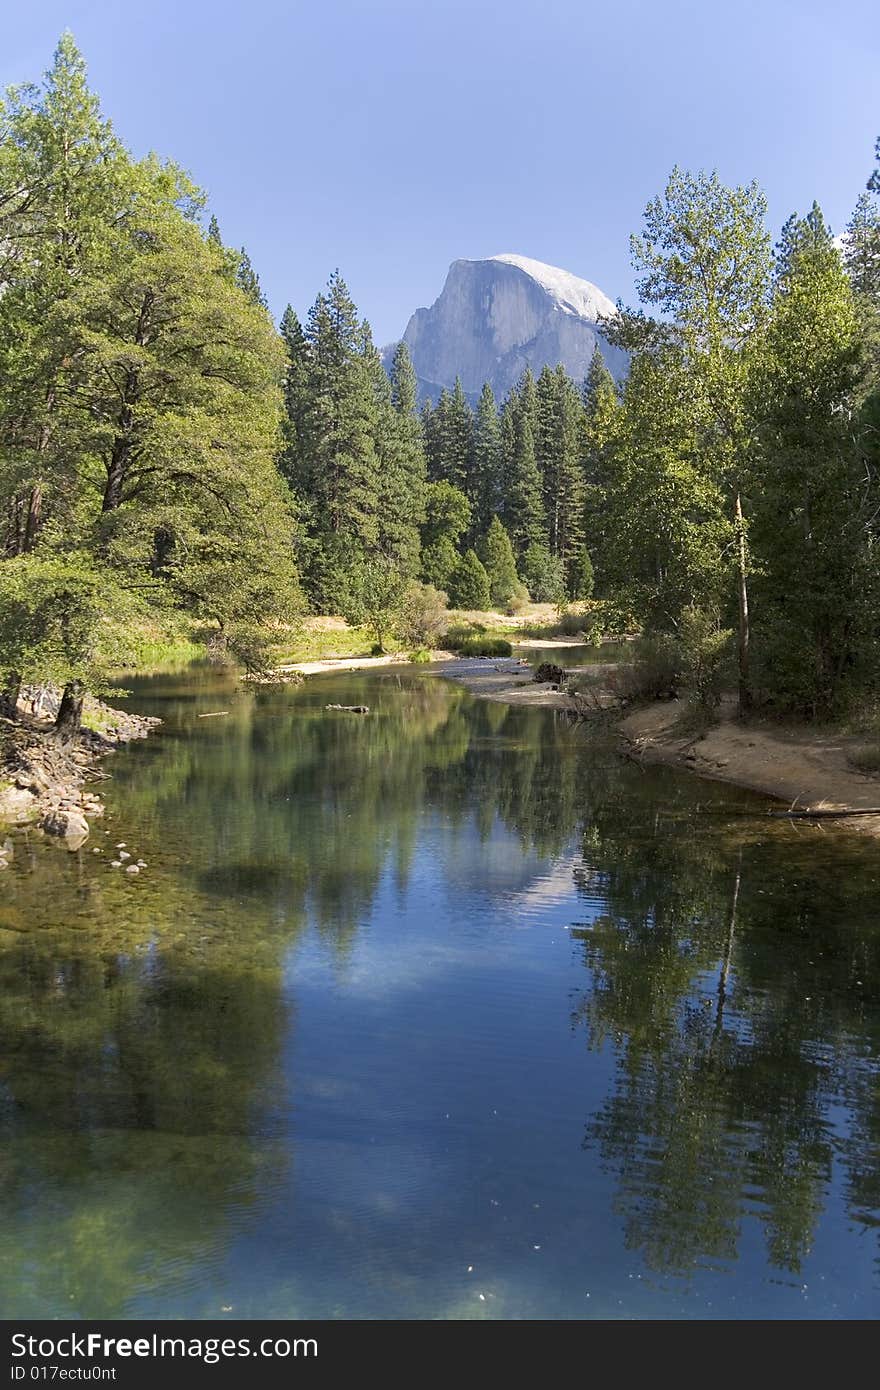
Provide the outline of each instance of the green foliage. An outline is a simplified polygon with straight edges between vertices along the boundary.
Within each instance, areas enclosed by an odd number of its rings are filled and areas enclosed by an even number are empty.
[[[852,421],[862,373],[858,315],[853,292],[820,211],[816,205],[805,219],[792,219],[785,227],[762,368],[755,381],[754,409],[759,420],[751,541],[760,563],[755,579],[756,693],[776,708],[812,717],[828,718],[874,684],[878,673],[875,640],[879,594],[875,521],[880,503],[880,487]]]
[[[448,621],[446,593],[431,586],[412,581],[404,587],[395,608],[393,632],[404,647],[436,647],[446,631]]]
[[[179,169],[151,158],[135,162],[115,138],[86,85],[84,64],[69,36],[64,36],[43,88],[20,88],[8,100],[0,144],[0,499],[8,526],[0,587],[13,589],[16,558],[32,557],[33,612],[47,627],[28,649],[78,683],[99,684],[110,656],[104,649],[118,613],[147,604],[159,614],[175,608],[215,629],[224,648],[252,667],[262,661],[263,629],[277,618],[290,618],[298,604],[290,501],[276,468],[281,412],[281,347],[264,308],[235,281],[240,259],[221,246],[216,222],[205,236],[195,220],[204,198]],[[62,652],[46,584],[52,574],[57,603],[63,590],[68,641]],[[127,664],[137,656],[126,649],[116,656]],[[94,619],[102,603],[106,624]]]
[[[587,601],[592,597],[595,580],[593,565],[589,551],[584,545],[573,559],[571,586],[573,598],[583,601]]]
[[[419,648],[410,652],[408,659],[411,664],[427,664],[431,662],[433,658],[430,650],[423,648]]]
[[[396,566],[382,558],[367,558],[352,570],[344,607],[341,611],[348,622],[355,625],[362,624],[374,635],[378,655],[383,651],[385,638],[392,630],[407,592],[407,581]]]
[[[725,684],[729,683],[732,673],[733,631],[720,628],[716,616],[692,607],[683,611],[679,635],[683,684],[692,703],[705,711],[714,710],[719,705]]]
[[[627,649],[622,660],[610,673],[608,679],[609,686],[619,698],[626,702],[647,699],[671,699],[678,693],[683,673],[683,658],[679,642],[670,634],[658,634],[642,638],[639,643]]]
[[[28,684],[65,686],[75,681],[100,694],[105,690],[112,671],[132,663],[136,654],[133,627],[140,608],[132,594],[121,588],[112,572],[98,566],[85,555],[30,555],[3,561],[0,591],[0,682],[5,683],[14,672]]]
[[[490,599],[489,578],[483,565],[474,551],[470,548],[459,561],[449,578],[449,598],[453,607],[461,609],[485,610],[489,607]]]
[[[493,516],[490,526],[480,545],[479,554],[489,580],[491,604],[502,607],[507,605],[516,594],[519,583],[513,551],[509,537],[497,516]]]
[[[552,603],[559,605],[565,601],[566,589],[564,566],[563,561],[552,554],[547,546],[537,543],[532,543],[525,552],[521,565],[523,578],[534,601]]]
[[[476,634],[459,638],[456,645],[450,649],[457,651],[459,656],[470,657],[510,657],[512,653],[512,645],[508,640],[484,636]]]
[[[470,525],[471,507],[464,492],[445,481],[427,483],[425,491],[425,518],[422,529],[422,555],[421,570],[424,581],[440,590],[448,590],[452,575],[459,562],[457,546],[460,538]]]

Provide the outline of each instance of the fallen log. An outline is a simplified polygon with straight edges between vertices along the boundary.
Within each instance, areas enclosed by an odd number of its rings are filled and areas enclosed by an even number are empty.
[[[353,705],[349,706],[331,703],[324,706],[326,710],[332,710],[357,713],[360,714],[370,714],[370,707],[362,705]]]
[[[880,815],[880,807],[870,807],[866,808],[845,808],[841,809],[815,808],[790,809],[783,811],[770,810],[767,814],[774,818],[839,818]]]
[[[197,716],[200,718],[208,718],[226,716],[229,712],[226,710],[213,712],[201,713]]]

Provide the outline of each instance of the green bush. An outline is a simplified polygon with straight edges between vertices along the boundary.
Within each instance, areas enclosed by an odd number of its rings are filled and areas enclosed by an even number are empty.
[[[510,642],[504,639],[476,636],[464,638],[455,649],[459,655],[473,657],[508,657],[512,655],[512,646]]]
[[[420,648],[410,652],[408,658],[411,664],[426,664],[431,662],[432,658],[432,653],[428,650],[424,648]]]
[[[448,624],[447,599],[446,593],[430,585],[410,581],[402,592],[393,621],[393,633],[405,647],[418,648],[436,646],[445,633]]]
[[[691,702],[704,710],[716,709],[720,702],[724,686],[732,679],[732,630],[719,628],[717,620],[705,611],[691,607],[682,613],[679,643],[684,684]]]
[[[627,652],[625,659],[609,673],[608,685],[624,702],[640,699],[671,699],[677,695],[681,684],[683,661],[680,646],[674,638],[664,633],[643,637],[631,652]]]

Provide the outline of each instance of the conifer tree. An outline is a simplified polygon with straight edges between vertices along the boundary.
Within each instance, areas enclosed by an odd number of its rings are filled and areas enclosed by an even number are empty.
[[[534,378],[527,368],[518,386],[507,399],[502,414],[502,432],[506,494],[504,513],[506,527],[517,556],[522,557],[531,545],[546,545],[546,522],[542,494],[542,482],[536,459],[534,430],[536,413],[536,395]]]
[[[609,512],[606,503],[610,483],[609,456],[620,426],[622,412],[617,388],[598,347],[594,352],[584,384],[583,455],[585,498],[584,511],[584,531],[590,548],[591,562],[597,563],[603,587],[606,567],[605,559],[609,538]]]
[[[474,417],[471,490],[473,510],[473,529],[476,534],[485,533],[493,518],[503,510],[505,501],[503,442],[499,412],[491,386],[487,383],[483,387]]]
[[[498,517],[494,515],[487,532],[480,545],[479,555],[488,576],[491,602],[498,607],[505,607],[514,596],[519,585],[514,554],[509,537]]]
[[[453,391],[443,388],[435,408],[425,413],[425,450],[427,458],[428,476],[431,481],[445,481],[456,487],[470,497],[472,475],[473,413],[465,395],[460,378],[456,377]]]
[[[309,347],[300,321],[292,306],[288,304],[281,319],[280,334],[286,353],[284,378],[285,430],[284,446],[280,461],[282,471],[294,492],[301,507],[309,503],[309,482],[305,451],[308,414],[310,406],[310,370]]]
[[[409,382],[390,382],[378,353],[366,330],[364,353],[373,383],[375,418],[375,446],[378,474],[378,551],[402,578],[413,578],[418,574],[420,549],[420,526],[424,518],[425,465],[418,422],[411,413],[403,413],[395,407],[394,400],[406,399]]]
[[[338,270],[331,276],[326,293],[319,294],[308,316],[306,330],[310,368],[310,406],[304,425],[303,449],[305,482],[314,517],[314,545],[309,580],[312,597],[322,611],[341,611],[345,607],[350,575],[367,554],[375,550],[379,541],[379,469],[376,448],[376,406],[373,374],[364,354],[364,336],[356,310]]]
[[[488,576],[484,567],[473,549],[468,549],[462,558],[458,561],[449,578],[448,590],[451,606],[461,609],[484,611],[490,606],[490,589]]]
[[[805,715],[827,717],[839,710],[847,687],[870,684],[878,674],[872,638],[879,595],[872,525],[880,503],[880,487],[867,471],[854,433],[852,410],[861,374],[859,328],[853,292],[820,210],[815,204],[805,219],[789,219],[780,245],[773,305],[757,392],[761,450],[753,483],[753,545],[758,563],[755,622],[761,686],[779,706]]]
[[[545,366],[537,385],[537,420],[536,453],[538,465],[543,477],[543,498],[548,527],[548,544],[551,554],[561,561],[569,594],[574,596],[576,559],[583,545],[585,490],[583,453],[583,407],[576,388],[562,366],[553,371]]]
[[[263,308],[267,308],[267,301],[262,292],[258,276],[252,265],[250,258],[243,246],[239,253],[239,261],[236,276],[236,282],[238,286],[247,296],[253,304]]]

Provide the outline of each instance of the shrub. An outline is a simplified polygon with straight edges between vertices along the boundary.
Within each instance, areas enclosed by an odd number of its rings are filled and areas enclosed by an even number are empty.
[[[426,664],[431,662],[432,658],[432,653],[428,650],[424,648],[419,648],[409,653],[409,661],[413,664]]]
[[[404,589],[396,611],[393,627],[394,634],[404,646],[411,648],[435,647],[445,632],[448,622],[447,605],[448,601],[446,593],[432,586],[412,581]]]
[[[479,657],[508,657],[512,655],[512,646],[510,642],[503,639],[474,635],[460,641],[459,645],[455,649],[460,656]]]
[[[880,773],[880,744],[876,745],[867,745],[850,753],[848,761],[854,766],[865,773]]]
[[[690,700],[702,709],[709,710],[716,708],[720,702],[724,685],[731,675],[732,630],[719,628],[717,620],[703,610],[691,607],[684,610],[681,621],[680,638],[683,678]]]
[[[640,699],[671,699],[678,693],[682,677],[682,652],[676,640],[665,633],[644,637],[632,652],[627,653],[625,659],[609,673],[608,684],[617,696],[624,701]]]

